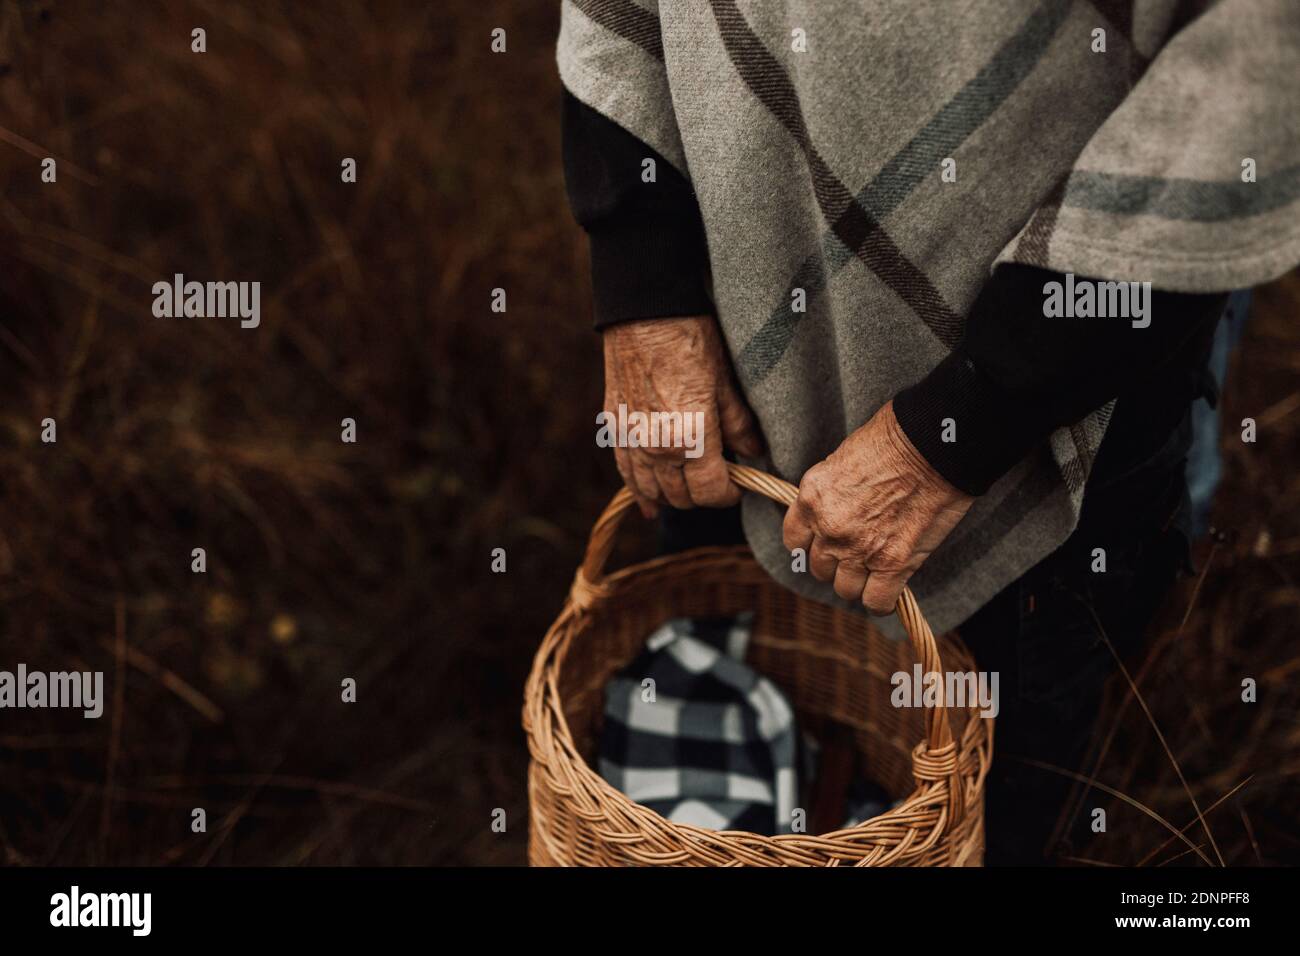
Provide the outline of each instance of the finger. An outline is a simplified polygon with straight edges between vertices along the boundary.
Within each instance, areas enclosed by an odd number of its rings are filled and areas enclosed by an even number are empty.
[[[788,509],[783,522],[783,542],[788,551],[792,552],[797,549],[802,549],[806,553],[813,541],[814,535],[810,519],[811,510],[802,500],[797,499]]]
[[[680,462],[664,461],[656,461],[653,467],[654,476],[663,495],[674,508],[685,510],[691,509],[693,504],[683,472],[683,468]]]
[[[835,593],[840,597],[846,600],[855,602],[861,599],[868,581],[868,575],[866,569],[861,566],[845,561],[838,564],[834,578],[833,585]]]
[[[683,474],[691,500],[696,506],[713,507],[723,507],[736,504],[741,498],[741,489],[731,481],[725,459],[719,454],[713,453],[694,460],[688,459],[683,469]]]
[[[754,415],[737,389],[729,382],[725,382],[719,387],[718,400],[718,415],[722,438],[726,446],[747,457],[757,457],[763,453],[763,444]]]
[[[638,503],[644,516],[648,519],[656,516],[659,511],[659,504],[662,500],[662,494],[653,470],[646,458],[643,454],[629,452],[628,457],[633,477],[632,490],[638,498]]]
[[[831,582],[835,578],[838,562],[836,558],[828,552],[825,538],[816,537],[808,553],[809,567],[816,579],[825,582]]]
[[[631,457],[626,449],[616,446],[614,450],[617,469],[624,484],[632,494],[634,501],[645,518],[652,518],[656,512],[652,503],[646,500],[641,494],[637,486],[631,463]]]
[[[869,576],[866,586],[862,593],[862,603],[869,612],[878,615],[886,615],[893,612],[909,575],[902,572],[873,572]]]
[[[635,494],[636,488],[631,466],[629,454],[625,448],[616,445],[614,449],[614,454],[617,470],[625,485]]]
[[[736,504],[740,499],[740,490],[731,482],[722,453],[723,444],[716,414],[704,414],[705,424],[697,457],[686,457],[684,471],[689,491],[695,504],[715,507]]]

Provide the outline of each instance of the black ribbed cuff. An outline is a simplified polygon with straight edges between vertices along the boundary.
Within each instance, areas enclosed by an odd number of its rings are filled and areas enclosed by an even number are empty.
[[[681,220],[650,220],[637,223],[601,226],[590,231],[590,239],[595,325],[598,330],[618,322],[642,319],[712,314],[714,306],[708,290],[707,249],[702,240],[697,221],[685,217]]]
[[[1016,402],[976,368],[960,348],[943,360],[925,379],[899,393],[893,400],[894,413],[903,432],[926,461],[950,484],[968,495],[983,495],[999,477],[1011,469],[1031,451],[1043,432],[1043,427],[1031,419],[1034,413]]]

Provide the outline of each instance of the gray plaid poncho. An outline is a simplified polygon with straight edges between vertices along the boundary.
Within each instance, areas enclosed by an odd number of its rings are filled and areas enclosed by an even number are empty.
[[[1211,292],[1249,286],[1278,276],[1300,262],[1300,0],[564,0],[557,63],[570,92],[653,147],[688,177],[696,191],[707,234],[718,318],[747,398],[761,421],[773,470],[794,482],[901,389],[922,378],[960,338],[965,315],[994,265],[1006,260],[1115,280],[1149,281],[1160,290]],[[1083,488],[1110,415],[1107,406],[1067,429],[993,485],[911,583],[937,631],[956,625],[1063,541],[1077,523]],[[834,604],[831,588],[792,570],[775,505],[747,498],[744,513],[746,537],[769,574],[798,591]]]

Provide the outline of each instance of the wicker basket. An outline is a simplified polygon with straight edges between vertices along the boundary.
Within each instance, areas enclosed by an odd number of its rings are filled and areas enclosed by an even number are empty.
[[[993,722],[970,707],[895,708],[890,702],[891,675],[920,661],[924,671],[975,670],[971,656],[953,636],[936,641],[911,592],[905,589],[896,608],[911,643],[890,639],[860,615],[805,599],[774,583],[744,547],[709,547],[654,559],[605,576],[604,570],[619,523],[633,501],[623,488],[597,521],[567,602],[539,648],[526,688],[523,721],[530,747],[529,794],[531,812],[529,858],[531,865],[676,865],[697,866],[752,865],[965,866],[983,863],[983,788],[992,753]],[[761,835],[676,824],[634,802],[606,782],[586,763],[600,733],[605,683],[634,656],[655,628],[672,617],[730,615],[747,610],[755,612],[747,662],[775,682],[789,697],[801,719],[830,719],[848,727],[873,777],[900,805],[853,828],[822,834]],[[743,466],[731,465],[733,481],[788,507],[797,490],[784,481]]]

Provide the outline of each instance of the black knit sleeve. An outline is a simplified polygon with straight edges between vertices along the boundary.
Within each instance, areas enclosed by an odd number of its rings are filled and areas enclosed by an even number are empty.
[[[1055,429],[1075,423],[1100,406],[1139,385],[1187,351],[1183,345],[1211,330],[1224,309],[1226,294],[1184,294],[1152,290],[1149,305],[1150,324],[1142,328],[1123,317],[1048,317],[1044,311],[1047,283],[1067,283],[1064,275],[1029,266],[1008,263],[999,267],[974,304],[960,345],[923,380],[899,393],[894,399],[894,412],[905,434],[927,461],[953,486],[971,495],[983,494],[1000,476],[1010,470]],[[1099,281],[1075,277],[1073,284]]]
[[[653,149],[606,117],[581,102],[566,90],[563,95],[563,165],[571,210],[590,238],[593,291],[597,329],[625,320],[707,314],[712,312],[707,247],[700,211],[690,182]],[[654,182],[643,181],[644,160],[654,159]]]

